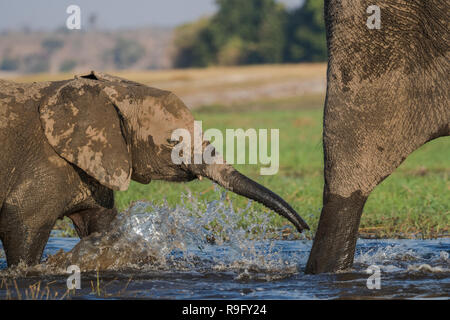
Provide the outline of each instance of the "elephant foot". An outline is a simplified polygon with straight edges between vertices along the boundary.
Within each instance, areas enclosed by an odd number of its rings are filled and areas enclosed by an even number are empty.
[[[357,239],[358,229],[363,208],[367,198],[358,191],[353,193],[350,197],[346,198],[333,194],[326,196],[323,207],[313,245],[307,264],[305,272],[311,274],[315,274],[327,272],[335,272],[344,270],[352,267]]]
[[[0,235],[3,245],[6,257],[8,267],[17,266],[21,264],[28,266],[39,264],[43,252],[51,231],[52,227],[51,225],[46,225],[39,228],[23,228],[19,230],[19,228],[13,228]]]

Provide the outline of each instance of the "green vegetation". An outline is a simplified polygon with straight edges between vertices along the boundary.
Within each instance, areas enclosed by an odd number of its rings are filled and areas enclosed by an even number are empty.
[[[247,104],[239,105],[219,111],[219,106],[215,106],[215,112],[208,112],[206,107],[195,113],[196,118],[203,121],[203,130],[213,127],[223,130],[227,128],[280,128],[280,170],[276,176],[260,176],[258,165],[235,165],[239,170],[279,194],[294,207],[315,231],[320,213],[322,197],[323,175],[323,159],[321,142],[322,120],[322,109],[319,103],[324,98],[320,95],[316,100],[318,104],[296,109],[299,105],[295,99],[288,99],[284,102],[285,110],[274,109],[283,104],[280,100],[266,101],[259,112],[255,112],[255,103],[251,111],[247,111]],[[450,212],[450,201],[447,195],[450,189],[448,160],[450,156],[450,138],[441,138],[425,145],[414,153],[388,178],[372,193],[366,205],[360,227],[360,235],[368,237],[407,237],[432,238],[448,234],[448,219]],[[133,182],[128,191],[116,193],[117,204],[120,209],[127,208],[132,201],[141,199],[161,203],[165,200],[173,206],[181,202],[180,195],[189,191],[200,200],[211,200],[219,198],[219,193],[214,191],[213,183],[203,180],[186,183],[174,183],[154,181],[148,185],[143,185]],[[274,228],[285,228],[290,223],[256,203],[252,203],[253,208],[263,214],[269,214]],[[237,208],[245,208],[249,201],[228,191],[227,196]],[[313,233],[306,234],[310,238]]]
[[[327,57],[327,51],[325,37],[325,28],[323,16],[323,1],[307,1],[304,6],[293,11],[290,15],[286,30],[289,41],[286,47],[285,60],[289,62],[309,62],[326,61]]]
[[[244,2],[237,0],[216,0],[219,10],[214,16],[181,26],[176,30],[175,45],[177,51],[174,62],[176,67],[203,67],[213,65],[232,65],[310,61],[325,61],[326,55],[325,31],[323,17],[323,0],[307,0],[303,6],[294,10],[288,10],[282,5],[272,0],[249,0]]]

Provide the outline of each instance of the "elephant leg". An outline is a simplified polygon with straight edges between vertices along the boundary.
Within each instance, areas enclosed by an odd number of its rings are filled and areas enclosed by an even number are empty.
[[[324,174],[325,182],[323,194],[323,206],[317,230],[305,272],[310,273],[335,272],[347,269],[352,267],[361,215],[366,201],[373,189],[394,171],[407,157],[411,153],[428,141],[446,133],[432,128],[428,128],[418,122],[417,126],[407,130],[389,124],[375,128],[368,128],[364,123],[347,120],[352,118],[346,113],[341,119],[338,112],[325,112],[324,143]],[[344,123],[354,123],[354,126],[345,126]],[[408,120],[399,119],[400,122]]]
[[[427,138],[413,144],[409,142],[413,139],[392,143],[365,145],[350,152],[343,152],[336,148],[325,145],[325,183],[323,195],[323,206],[318,227],[305,271],[311,273],[335,272],[347,269],[352,267],[357,239],[359,224],[365,203],[373,189],[394,171],[410,153],[426,142]],[[375,138],[366,140],[375,142]],[[408,148],[404,147],[408,143]],[[368,150],[366,154],[363,150]]]
[[[4,205],[0,214],[2,218],[1,221],[1,230],[0,235],[6,256],[8,267],[16,265],[22,262],[28,265],[38,264],[40,260],[54,224],[55,220],[43,219],[28,219],[24,221],[16,218],[18,217],[15,208],[11,208],[6,205]],[[37,213],[35,217],[43,216]]]
[[[364,127],[346,128],[345,132],[337,134],[332,130],[334,118],[326,119],[328,125],[324,131],[324,172],[325,182],[323,196],[323,206],[317,231],[306,268],[307,273],[335,272],[347,269],[352,267],[357,239],[359,225],[365,202],[374,188],[394,171],[406,158],[412,152],[427,141],[426,137],[414,139],[395,136],[389,140],[387,133],[394,131],[388,128],[378,131],[368,131]]]
[[[362,195],[359,191],[346,198],[335,194],[324,194],[323,207],[320,218],[319,224],[306,268],[306,273],[311,273],[334,272],[352,267],[354,256],[360,219],[367,196]]]
[[[83,238],[95,232],[99,232],[101,233],[109,230],[112,222],[117,215],[117,211],[115,208],[111,209],[103,208],[93,208],[75,212],[67,216],[73,221],[73,223],[75,228],[80,238]]]

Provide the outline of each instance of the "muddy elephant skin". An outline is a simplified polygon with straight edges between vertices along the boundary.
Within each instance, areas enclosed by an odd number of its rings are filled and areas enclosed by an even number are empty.
[[[170,92],[148,87],[144,85],[106,74],[93,73],[63,81],[23,84],[0,80],[0,231],[0,238],[5,250],[8,266],[15,265],[21,261],[29,265],[39,263],[44,248],[56,220],[67,216],[71,218],[80,237],[85,237],[93,233],[106,231],[117,213],[114,207],[114,190],[127,190],[131,179],[146,184],[152,180],[189,181],[203,176],[236,193],[258,201],[291,221],[299,231],[309,227],[286,202],[274,193],[241,174],[228,164],[219,162],[208,165],[184,163],[176,165],[171,161],[171,152],[178,141],[171,141],[172,131],[182,128],[188,130],[193,138],[194,118],[182,101]]]
[[[364,205],[371,191],[397,168],[411,153],[430,140],[449,135],[450,112],[449,101],[450,78],[449,29],[450,2],[439,0],[325,0],[324,7],[328,51],[327,90],[324,112],[323,146],[324,150],[324,175],[323,206],[318,228],[306,268],[306,273],[334,272],[350,268],[353,262],[359,224]],[[367,9],[376,4],[380,9],[380,29],[369,29],[366,23],[370,15]]]

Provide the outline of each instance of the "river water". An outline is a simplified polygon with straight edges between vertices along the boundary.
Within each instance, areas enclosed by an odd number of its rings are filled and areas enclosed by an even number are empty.
[[[33,267],[21,266],[7,269],[4,255],[0,257],[0,298],[39,299],[81,298],[88,299],[288,299],[368,299],[391,298],[448,299],[450,295],[450,238],[431,240],[358,240],[353,270],[335,274],[306,275],[304,269],[312,243],[310,240],[268,240],[268,220],[242,224],[242,217],[245,211],[235,211],[229,203],[222,200],[199,204],[195,200],[173,208],[145,202],[137,202],[120,215],[111,231],[106,234],[93,236],[83,240],[72,238],[51,237],[45,249],[43,263]],[[75,264],[80,270],[81,289],[67,291],[67,267]]]

